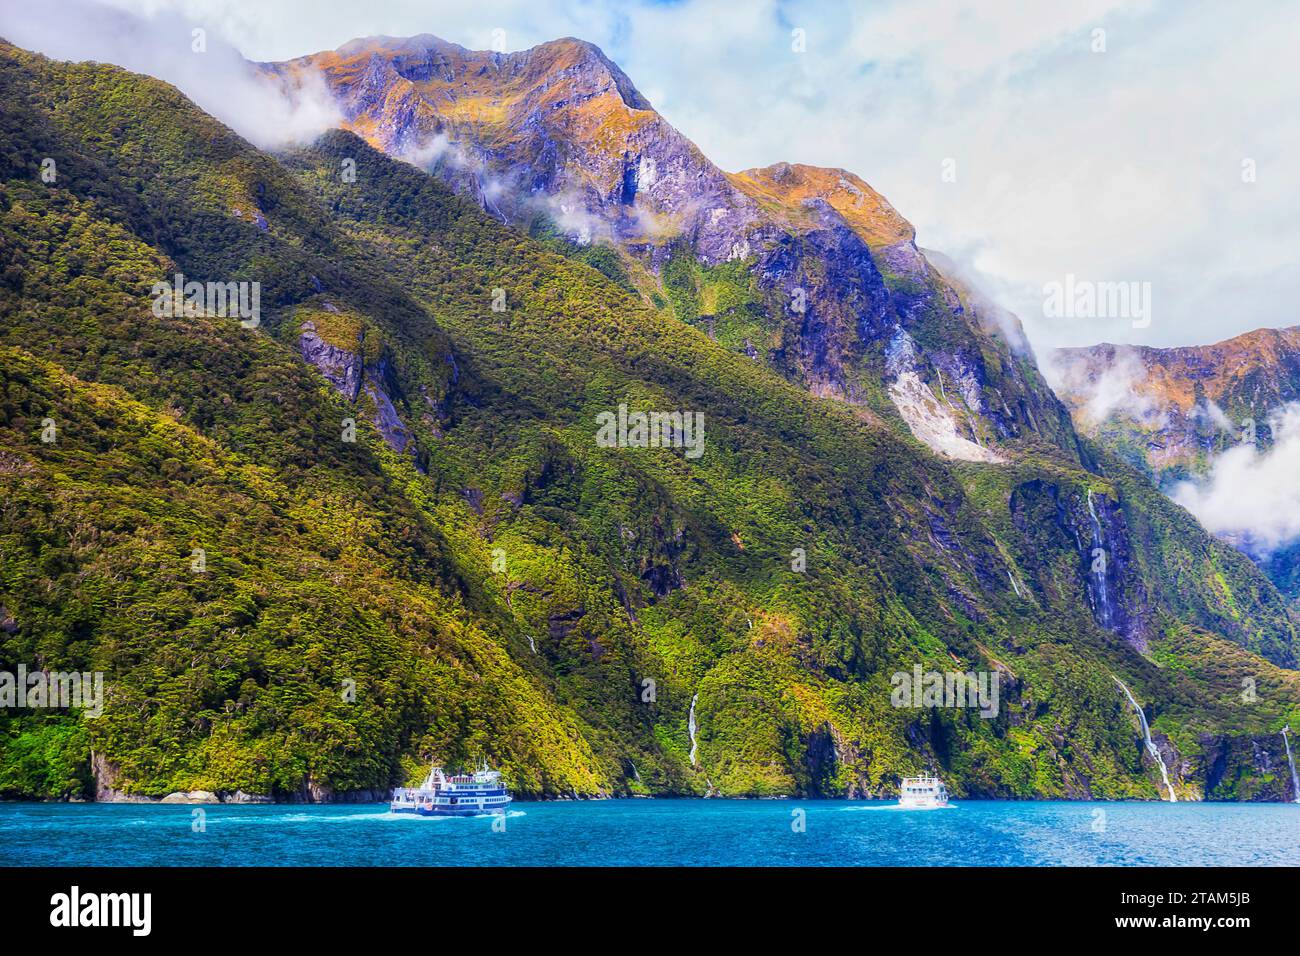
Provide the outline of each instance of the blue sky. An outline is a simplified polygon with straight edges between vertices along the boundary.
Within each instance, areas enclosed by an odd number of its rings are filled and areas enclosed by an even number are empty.
[[[390,0],[111,0],[114,6],[145,17],[150,26],[138,35],[86,28],[85,0],[56,0],[0,14],[0,35],[55,56],[111,60],[167,78],[239,129],[251,111],[177,65],[188,51],[187,24],[201,25],[252,59],[281,59],[332,47],[360,35],[432,33],[473,48],[490,48],[494,30],[504,30],[508,50],[569,34],[595,42],[620,64],[655,107],[725,169],[734,170],[785,160],[848,168],[871,183],[917,226],[919,244],[944,251],[973,273],[992,295],[1021,316],[1036,347],[1109,341],[1165,345],[1210,342],[1254,327],[1299,325],[1300,271],[1294,264],[1300,241],[1300,66],[1300,4],[1075,0],[1043,3],[926,1],[794,3],[686,0],[670,3]],[[1084,280],[1150,282],[1152,322],[1143,329],[1129,321],[1045,317],[1043,287],[1068,275]]]

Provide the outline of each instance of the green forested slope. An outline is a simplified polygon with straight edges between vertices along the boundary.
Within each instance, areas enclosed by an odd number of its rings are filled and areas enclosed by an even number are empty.
[[[162,84],[108,67],[55,64],[7,47],[0,49],[0,267],[0,487],[0,600],[13,624],[0,633],[0,664],[104,670],[109,690],[104,717],[28,712],[0,717],[0,793],[57,797],[89,788],[93,749],[101,785],[152,796],[179,789],[310,795],[392,786],[426,760],[494,760],[522,793],[856,793],[889,791],[900,773],[937,766],[957,794],[1155,796],[1157,779],[1110,674],[1121,675],[1189,764],[1179,786],[1193,795],[1220,785],[1204,764],[1216,740],[1273,733],[1300,699],[1291,675],[1242,650],[1208,668],[1201,642],[1231,639],[1286,663],[1295,638],[1269,587],[1249,565],[1221,567],[1231,627],[1204,613],[1197,565],[1174,583],[1146,531],[1123,540],[1118,594],[1151,639],[1145,656],[1121,633],[1098,626],[1075,537],[1078,503],[1086,490],[1114,504],[1107,530],[1119,536],[1128,497],[1167,509],[1067,460],[1027,459],[1008,466],[948,466],[870,411],[816,398],[628,293],[624,283],[496,223],[433,179],[339,132],[290,157],[261,155]],[[937,669],[1001,669],[1001,713],[891,708],[889,675],[918,663]],[[213,315],[161,320],[150,313],[149,287],[179,270],[191,278],[260,281],[264,314],[258,330]],[[623,403],[644,410],[693,410],[705,414],[707,452],[693,461],[677,450],[597,448],[595,415]],[[343,352],[356,351],[414,438],[399,454],[372,425],[376,396],[347,400],[301,357],[304,321]],[[1253,708],[1236,710],[1203,690],[1255,671],[1269,675]],[[1208,540],[1196,525],[1161,521],[1181,549],[1204,553]],[[1232,795],[1276,795],[1276,784],[1243,764]],[[43,156],[58,159],[58,182],[40,182]],[[696,763],[686,727],[693,698],[698,726]],[[340,440],[346,417],[360,422],[356,443]],[[39,441],[44,418],[57,423],[57,442]],[[356,182],[338,176],[344,158],[356,161]],[[194,548],[205,550],[206,572],[191,571]],[[806,571],[791,570],[793,549],[807,553]]]

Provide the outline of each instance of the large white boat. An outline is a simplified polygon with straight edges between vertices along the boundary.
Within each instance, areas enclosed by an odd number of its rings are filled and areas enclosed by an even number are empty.
[[[395,813],[409,813],[428,816],[473,816],[504,811],[513,799],[501,780],[501,774],[483,764],[471,774],[447,775],[441,766],[434,765],[419,788],[395,788],[389,809]]]
[[[942,781],[937,776],[923,775],[915,777],[903,777],[900,790],[900,807],[910,809],[929,809],[948,807],[948,794]]]

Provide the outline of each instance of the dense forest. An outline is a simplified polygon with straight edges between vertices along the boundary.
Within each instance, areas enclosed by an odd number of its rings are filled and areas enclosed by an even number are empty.
[[[105,65],[58,63],[0,44],[0,666],[103,672],[104,714],[32,710],[0,712],[0,794],[15,798],[154,797],[190,789],[314,800],[384,790],[418,777],[428,762],[492,761],[523,796],[861,794],[894,792],[899,775],[935,767],[957,796],[1158,798],[1161,785],[1115,677],[1132,689],[1168,754],[1183,798],[1282,799],[1289,784],[1282,757],[1261,768],[1258,751],[1281,754],[1281,727],[1300,718],[1294,625],[1278,592],[1242,555],[1216,542],[1129,466],[1088,445],[1083,456],[1044,443],[999,464],[951,463],[931,453],[886,406],[820,397],[744,354],[741,343],[760,334],[759,296],[739,271],[670,258],[659,275],[640,270],[610,245],[575,247],[542,223],[526,230],[501,224],[435,178],[339,130],[286,155],[258,151],[161,82]],[[673,448],[600,448],[596,416],[619,406],[703,413],[708,445],[698,461]],[[997,672],[1003,690],[999,712],[891,707],[890,674],[925,669]],[[177,273],[198,281],[259,282],[262,313],[256,329],[219,314],[156,316],[149,290]],[[1143,632],[1099,619],[1079,530],[1096,500],[1112,540],[1115,601]],[[723,334],[700,320],[705,299]]]

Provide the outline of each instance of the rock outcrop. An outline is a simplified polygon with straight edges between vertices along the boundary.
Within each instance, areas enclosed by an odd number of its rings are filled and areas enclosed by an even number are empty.
[[[322,314],[317,312],[318,319],[304,319],[297,328],[299,349],[303,359],[316,368],[347,401],[360,404],[367,410],[369,419],[387,444],[398,453],[415,453],[411,431],[397,411],[393,398],[401,399],[397,376],[381,342],[373,348],[366,335],[378,335],[365,323],[344,327],[346,331],[333,329],[328,342],[318,327]],[[367,353],[375,356],[367,362]]]

